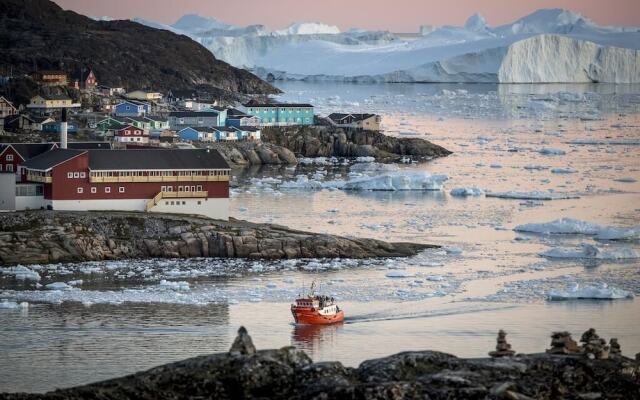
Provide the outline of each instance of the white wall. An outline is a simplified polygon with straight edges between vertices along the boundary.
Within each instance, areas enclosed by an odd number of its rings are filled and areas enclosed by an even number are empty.
[[[0,210],[15,210],[16,208],[15,200],[16,188],[16,174],[12,173],[0,173]]]
[[[229,216],[229,198],[223,198],[193,199],[187,198],[185,199],[164,199],[159,201],[157,205],[150,209],[150,212],[189,214],[203,215],[210,218],[217,219],[228,220]],[[143,211],[144,211],[148,200],[144,199],[131,199],[127,200],[53,200],[50,203],[54,210],[84,211],[97,210]],[[170,205],[172,200],[175,205]],[[176,204],[179,200],[180,204]],[[181,202],[185,202],[184,206]]]
[[[43,196],[15,196],[15,210],[37,210],[42,208],[46,208],[47,203]]]
[[[156,212],[179,213],[203,215],[210,218],[224,220],[228,220],[229,216],[229,198],[224,198],[188,199],[161,199],[156,206],[150,209],[151,212]],[[174,205],[170,205],[173,200]],[[183,206],[182,202],[186,203]]]

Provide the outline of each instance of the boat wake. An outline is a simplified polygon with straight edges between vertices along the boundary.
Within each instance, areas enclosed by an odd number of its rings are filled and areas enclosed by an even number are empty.
[[[451,315],[456,315],[472,313],[510,309],[518,307],[518,305],[497,305],[488,307],[487,306],[479,307],[470,306],[452,309],[441,309],[423,312],[403,313],[394,314],[390,311],[385,312],[350,316],[345,318],[344,323],[347,324],[386,321],[427,318]]]

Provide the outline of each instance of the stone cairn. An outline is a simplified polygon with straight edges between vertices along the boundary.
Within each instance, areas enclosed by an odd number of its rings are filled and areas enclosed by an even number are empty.
[[[507,333],[503,330],[499,330],[497,338],[496,350],[488,353],[492,357],[500,357],[513,356],[515,353],[515,351],[511,349],[511,345],[507,342],[506,337]]]
[[[552,339],[551,344],[551,348],[546,350],[546,353],[551,354],[575,354],[580,353],[580,349],[577,343],[571,338],[571,333],[564,331],[562,332],[553,332],[551,336]]]
[[[233,343],[228,353],[239,355],[252,355],[256,353],[256,349],[252,341],[252,340],[244,326],[241,326],[238,331],[238,334]]]
[[[609,344],[610,349],[609,351],[610,355],[621,355],[621,347],[619,343],[617,338],[611,338]]]
[[[588,357],[592,359],[607,359],[609,354],[609,347],[604,339],[600,338],[596,333],[595,329],[591,328],[583,334],[581,338],[582,348],[582,352]]]

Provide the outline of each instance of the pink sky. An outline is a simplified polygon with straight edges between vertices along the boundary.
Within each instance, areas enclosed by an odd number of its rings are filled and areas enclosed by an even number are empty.
[[[238,25],[263,24],[271,28],[282,28],[293,22],[312,21],[338,25],[343,31],[352,27],[389,30],[396,32],[414,32],[422,24],[445,25],[462,25],[468,16],[479,11],[492,26],[508,23],[539,8],[566,8],[580,13],[602,25],[640,26],[640,0],[537,0],[533,1],[517,0],[306,0],[113,0],[53,0],[62,7],[90,16],[108,16],[116,18],[126,18],[141,17],[166,23],[172,23],[184,14],[193,13],[213,17],[222,21]]]

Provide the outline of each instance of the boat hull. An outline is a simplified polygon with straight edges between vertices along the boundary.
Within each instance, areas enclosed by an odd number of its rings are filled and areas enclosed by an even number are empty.
[[[292,314],[296,323],[298,324],[319,325],[324,325],[338,323],[344,321],[344,312],[341,310],[334,314],[325,315],[321,314],[315,309],[308,309],[292,308]]]

